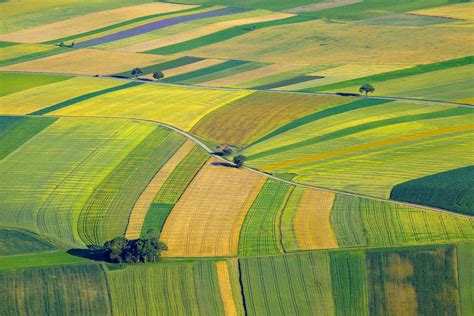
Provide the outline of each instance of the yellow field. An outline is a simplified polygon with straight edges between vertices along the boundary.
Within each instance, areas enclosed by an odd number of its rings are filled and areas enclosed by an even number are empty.
[[[216,263],[218,281],[220,290],[226,316],[232,316],[237,315],[234,298],[233,296],[228,265],[226,261],[220,261]]]
[[[117,86],[124,83],[120,81],[107,79],[101,79],[82,77],[76,77],[64,81],[36,87],[11,94],[5,96],[0,98],[0,114],[28,114],[49,106],[92,92]]]
[[[337,240],[331,226],[330,220],[330,216],[335,196],[335,193],[312,189],[306,189],[304,192],[299,204],[295,217],[294,228],[299,248],[304,250],[315,249],[322,249],[337,248],[338,246]]]
[[[469,2],[467,3],[462,3],[439,7],[429,9],[417,10],[409,13],[415,14],[431,16],[435,16],[466,20],[474,20],[474,2]]]
[[[107,116],[148,119],[161,122],[172,125],[184,130],[189,130],[204,116],[210,112],[233,101],[253,93],[248,91],[233,91],[202,89],[175,86],[151,84],[144,84],[138,86],[103,95],[54,112],[51,114],[68,115]]]
[[[216,56],[227,59],[249,60],[280,63],[288,62],[288,55],[293,60],[306,64],[360,63],[362,58],[376,64],[419,64],[430,63],[462,57],[473,54],[471,45],[458,45],[473,36],[471,30],[462,28],[435,28],[428,26],[407,27],[403,26],[385,25],[381,26],[375,25],[352,24],[347,22],[329,22],[321,20],[305,22],[259,29],[241,36],[222,42],[188,51],[187,55],[202,57],[212,57]],[[309,37],[308,34],[313,34],[317,29],[317,35]]]
[[[247,211],[251,205],[265,181],[266,177],[249,171],[213,164],[220,161],[215,158],[211,158],[196,176],[176,205],[166,221],[160,238],[168,245],[167,256],[181,257],[196,256],[229,256],[237,254],[240,229]]]
[[[103,75],[112,74],[121,72],[131,70],[137,66],[143,67],[165,61],[166,59],[157,55],[140,54],[136,53],[118,52],[106,51],[94,49],[79,49],[73,51],[57,55],[51,56],[38,60],[34,60],[27,62],[12,65],[0,68],[0,70],[28,71],[35,72],[46,72],[75,74],[96,75],[96,74]]]
[[[35,27],[24,30],[2,35],[0,37],[0,41],[11,41],[29,43],[38,43],[66,37],[104,27],[128,20],[149,15],[177,11],[187,9],[195,6],[184,5],[164,3],[149,3],[146,4],[109,10],[89,14],[62,21]]]
[[[191,30],[157,39],[150,40],[120,49],[121,51],[136,52],[141,52],[162,47],[179,43],[197,38],[236,26],[255,23],[277,20],[293,16],[293,14],[283,13],[270,13],[270,11],[263,11],[258,10],[257,14],[263,14],[265,15],[219,22],[207,25]]]
[[[32,54],[49,50],[53,49],[53,47],[45,45],[33,44],[20,44],[16,45],[10,46],[3,48],[0,49],[0,60],[5,60],[18,57],[21,56]]]
[[[277,64],[273,64],[256,69],[244,72],[238,73],[234,75],[229,76],[206,82],[199,84],[206,86],[212,86],[219,87],[228,86],[232,86],[266,77],[275,74],[288,71],[289,70],[299,68],[302,66],[298,65],[286,63],[279,63]]]
[[[163,71],[165,77],[170,77],[197,70],[208,67],[223,63],[225,62],[225,60],[215,59],[206,59],[201,61],[174,68]]]
[[[195,145],[193,141],[188,140],[179,149],[158,172],[148,185],[145,190],[144,190],[135,204],[130,215],[129,222],[127,226],[125,237],[132,240],[140,237],[142,227],[147,213],[156,195],[166,180],[176,167],[192,149]]]

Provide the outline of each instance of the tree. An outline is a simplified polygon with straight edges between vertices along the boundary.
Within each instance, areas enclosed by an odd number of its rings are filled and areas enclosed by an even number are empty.
[[[124,261],[123,254],[124,249],[127,245],[127,241],[128,240],[123,237],[118,237],[106,242],[102,248],[103,249],[104,257],[107,261],[120,263]]]
[[[247,159],[247,157],[243,155],[238,155],[234,157],[233,160],[234,163],[237,168],[241,168],[244,164],[244,163]]]
[[[159,80],[165,77],[164,76],[164,75],[162,71],[158,71],[153,73],[153,78],[157,80]]]
[[[143,74],[143,73],[142,69],[138,68],[136,68],[131,71],[132,76],[135,76],[136,79],[139,75]]]
[[[167,245],[158,239],[158,237],[153,236],[151,237],[141,238],[134,240],[129,240],[123,237],[118,237],[106,242],[102,248],[103,257],[106,261],[118,263],[137,263],[142,262],[146,263],[150,261],[154,262],[161,256],[162,252],[168,250]]]
[[[365,93],[366,98],[368,93],[372,93],[376,90],[375,89],[372,85],[369,84],[365,84],[363,85],[359,88],[359,92],[361,93]]]

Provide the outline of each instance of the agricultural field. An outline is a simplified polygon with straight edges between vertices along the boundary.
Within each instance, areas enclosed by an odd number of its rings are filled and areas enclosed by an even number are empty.
[[[247,0],[107,0],[63,0],[54,1],[0,0],[0,264],[0,315],[430,315],[474,315],[474,116],[473,59],[474,2],[461,0]]]

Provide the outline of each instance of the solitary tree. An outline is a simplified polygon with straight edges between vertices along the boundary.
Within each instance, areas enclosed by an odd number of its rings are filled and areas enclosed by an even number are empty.
[[[238,155],[234,157],[233,160],[234,163],[237,168],[241,168],[244,164],[244,163],[247,159],[247,157],[243,155]]]
[[[139,75],[143,74],[143,73],[142,69],[138,68],[136,68],[131,71],[132,76],[135,76],[136,79]]]
[[[359,92],[361,93],[365,93],[366,98],[368,93],[372,93],[376,90],[375,89],[372,85],[369,84],[365,84],[363,85],[359,88]]]
[[[164,76],[164,75],[162,71],[158,71],[153,73],[153,78],[157,80],[159,80],[165,77]]]

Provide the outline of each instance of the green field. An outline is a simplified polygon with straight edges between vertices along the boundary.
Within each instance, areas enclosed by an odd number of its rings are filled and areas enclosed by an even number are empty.
[[[57,247],[53,244],[40,238],[36,235],[29,232],[25,231],[6,229],[0,229],[0,256],[11,255],[15,255],[29,253],[34,253],[46,251],[51,251],[56,249]]]

